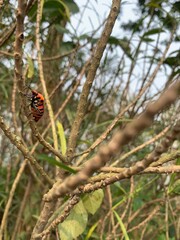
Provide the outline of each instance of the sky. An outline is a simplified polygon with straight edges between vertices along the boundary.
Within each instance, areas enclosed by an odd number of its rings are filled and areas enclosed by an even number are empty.
[[[80,10],[83,14],[77,14],[73,16],[72,15],[71,22],[72,26],[69,26],[69,28],[74,28],[78,36],[92,31],[98,27],[108,15],[110,7],[113,1],[109,0],[93,0],[87,1],[89,0],[83,0],[79,1],[75,0],[76,4],[78,5]],[[140,14],[137,8],[137,0],[132,0],[134,1],[121,1],[121,14],[113,29],[111,36],[117,36],[115,37],[120,38],[124,37],[124,33],[121,27],[120,26],[121,22],[126,23],[130,20],[134,21],[135,20],[139,18],[138,14]],[[158,81],[156,80],[156,84],[155,88],[157,87],[161,89],[161,88],[164,84],[165,80],[164,75],[159,72]],[[177,50],[177,46],[173,46],[170,51]],[[138,80],[133,82],[132,88],[134,88],[137,83]],[[102,27],[97,33],[97,38],[102,31]],[[135,75],[139,74],[137,68],[135,71]],[[86,8],[83,12],[84,7],[88,2],[88,4]],[[134,44],[138,44],[138,40],[137,42],[134,42]],[[140,73],[142,69],[139,69]]]
[[[92,31],[90,30],[96,29],[99,25],[108,15],[112,2],[111,0],[93,0],[87,1],[89,0],[83,0],[79,1],[75,0],[76,4],[78,5],[80,10],[84,9],[84,7],[89,1],[88,6],[84,12],[83,13],[83,17],[78,14],[77,14],[73,16],[71,21],[79,33],[83,33],[88,31],[86,30]],[[125,22],[126,22],[131,19],[132,20],[133,20],[137,18],[137,14],[133,12],[133,9],[136,8],[137,4],[137,0],[133,0],[135,1],[122,1],[121,4],[121,9],[122,13],[121,18]],[[115,25],[113,29],[112,35],[116,35],[119,29],[118,24],[115,24]]]

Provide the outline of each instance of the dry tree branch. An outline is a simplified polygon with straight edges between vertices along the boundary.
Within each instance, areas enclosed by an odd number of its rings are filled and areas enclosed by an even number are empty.
[[[160,159],[157,160],[159,161],[154,162],[149,166],[154,167],[155,167],[163,165],[163,164],[176,159],[179,157],[180,157],[180,151],[178,150],[176,151],[174,151],[171,153],[163,155]]]
[[[29,0],[27,4],[26,8],[25,12],[26,10],[26,15],[32,7],[37,1],[38,0]]]
[[[157,214],[158,210],[159,212],[160,207],[158,206],[156,207],[155,208],[151,213],[150,213],[146,219],[136,226],[126,231],[128,232],[128,233],[133,231],[137,229],[139,229],[149,221],[150,221],[151,218],[156,214]]]
[[[0,35],[0,47],[4,45],[7,42],[14,32],[16,28],[17,24],[17,22],[13,23],[15,22],[13,22],[10,28],[4,33],[4,31],[2,35]],[[25,13],[26,15],[35,3],[38,0],[30,0],[28,4],[27,4],[25,9]],[[10,56],[11,56],[13,55],[4,52],[4,54],[6,54]],[[1,52],[3,52],[2,50]]]
[[[77,50],[77,48],[74,48],[74,49],[70,51],[63,54],[61,54],[54,56],[50,57],[46,57],[42,58],[42,61],[48,61],[57,60],[68,56],[76,52]],[[14,54],[11,53],[6,51],[0,50],[0,54],[6,55],[12,57],[14,57]],[[38,60],[38,58],[34,57],[33,56],[32,60]],[[82,45],[81,48],[85,46],[83,45]]]
[[[171,104],[179,97],[180,87],[180,82],[179,80],[174,84],[168,88],[168,90],[161,95],[154,103],[150,103],[142,114],[137,118],[136,118],[121,131],[118,131],[107,145],[101,147],[97,155],[90,160],[85,164],[83,169],[76,175],[66,178],[62,184],[57,186],[56,182],[54,185],[44,197],[44,201],[50,201],[63,195],[68,193],[73,190],[77,187],[84,182],[86,182],[91,175],[98,170],[109,161],[111,157],[118,153],[123,146],[132,140],[143,130],[151,125],[153,121],[155,115],[160,111]],[[161,154],[167,147],[170,144],[171,140],[175,138],[178,131],[179,125],[174,128],[174,136],[171,137],[171,139],[168,139],[160,145],[155,150],[148,158],[142,161],[137,163],[132,167],[117,176],[107,179],[103,182],[102,187],[108,185],[125,177],[129,177],[140,172],[146,168],[154,161],[158,159]]]
[[[62,104],[61,111],[62,111],[66,105],[68,101],[75,91],[80,82],[81,79],[84,73],[85,69],[85,66],[82,70],[82,73],[81,71],[80,76],[78,80],[77,79],[77,83],[72,90],[68,96],[66,100],[67,100],[66,103],[65,101],[63,106]],[[25,165],[26,165],[28,160],[26,159],[21,166],[21,167],[18,172],[17,176],[15,180],[15,182],[19,182],[18,181],[20,178],[19,176],[21,176],[23,172],[22,170],[21,172],[22,167],[24,170]],[[31,155],[35,150],[35,148],[33,148],[30,153]],[[57,113],[56,116],[57,118]],[[11,191],[13,190],[12,188]],[[17,179],[18,177],[18,180]]]
[[[50,179],[50,178],[43,169],[37,162],[36,160],[31,154],[28,149],[23,143],[20,137],[11,132],[9,128],[4,122],[3,118],[0,115],[0,127],[3,131],[5,135],[6,135],[13,145],[14,145],[20,150],[26,160],[26,157],[31,163],[31,164],[35,166],[39,173],[45,178],[47,182],[51,185],[53,184],[53,180]]]
[[[147,229],[148,223],[146,223],[145,222],[144,227],[141,232],[141,235],[140,240],[143,240],[144,238],[145,233]]]
[[[116,19],[119,12],[120,4],[120,0],[113,0],[112,6],[108,19],[101,37],[99,41],[98,42],[93,54],[92,60],[88,74],[87,79],[84,85],[82,93],[80,99],[74,123],[71,131],[68,146],[68,150],[67,155],[70,159],[74,153],[77,138],[79,129],[85,113],[86,112],[87,100],[91,86],[95,77],[96,71],[98,67],[105,48],[113,27]],[[32,238],[33,239],[36,234],[41,232],[44,228],[47,222],[49,215],[50,215],[48,210],[48,213],[47,210],[52,209],[51,207],[51,203],[44,204],[44,208],[36,225],[33,231]]]
[[[130,188],[128,200],[126,204],[125,208],[121,216],[122,222],[125,217],[127,213],[131,203],[132,203],[132,197],[130,197],[134,195],[133,194],[135,191],[134,184],[134,180],[133,175],[130,179],[130,185],[131,183]]]
[[[156,141],[160,138],[165,135],[170,128],[170,126],[169,126],[164,129],[158,134],[157,135],[146,142],[138,146],[122,156],[121,158],[120,156],[120,159],[113,163],[111,166],[116,166],[119,161],[121,161],[127,158],[131,155],[146,147],[147,146]]]
[[[140,213],[145,211],[145,210],[150,208],[150,207],[154,208],[154,206],[157,202],[157,204],[162,206],[164,203],[164,199],[162,198],[157,198],[159,199],[154,199],[146,203],[141,207],[136,210],[130,217],[128,220],[127,224],[129,225],[130,223],[136,219],[137,219],[138,215],[140,215]]]
[[[109,219],[110,217],[109,225],[108,236],[112,230],[112,235],[115,236],[115,227],[114,229],[115,223],[114,214],[112,210],[113,203],[111,191],[110,186],[107,186],[106,191],[107,189],[107,193],[109,205],[110,216]],[[111,231],[111,227],[112,225],[112,229]]]
[[[23,1],[19,0],[18,3],[18,7],[16,15],[17,19],[16,27],[15,46],[14,56],[15,60],[15,78],[17,82],[20,93],[21,92],[22,94],[25,88],[25,84],[23,76],[22,63],[22,47],[24,36],[23,34],[24,30],[24,20],[25,14],[26,2],[22,0]],[[45,178],[51,185],[53,182],[43,170],[42,168],[31,155],[28,150],[25,146],[20,138],[11,132],[4,122],[2,117],[0,117],[0,126],[3,131],[5,134],[16,147],[21,151],[25,158],[26,159],[26,158],[31,161],[31,163],[35,165],[38,170]],[[11,205],[15,190],[22,174],[26,165],[27,161],[27,160],[25,160],[22,165],[17,175],[10,192],[10,196],[6,205],[1,226],[0,237],[2,240],[3,231],[4,227],[5,227],[9,210]],[[25,103],[23,100],[23,93],[21,97],[21,102],[24,103],[24,108],[26,109]],[[15,30],[13,29],[12,33]]]
[[[79,49],[84,47],[86,45],[84,44],[85,45],[75,47],[75,48],[70,51],[66,52],[67,53],[60,54],[55,56],[47,57],[42,58],[42,61],[48,61],[57,60],[68,56],[77,52],[78,49],[79,51]]]
[[[165,59],[167,53],[173,40],[174,32],[175,32],[175,28],[174,28],[171,33],[170,38],[164,51],[162,56],[153,72],[149,78],[148,82],[147,83],[139,92],[135,98],[132,103],[131,103],[120,112],[115,118],[112,122],[107,128],[101,135],[101,136],[97,138],[95,142],[86,150],[82,153],[77,155],[78,156],[83,154],[83,155],[77,162],[78,165],[81,164],[84,159],[88,156],[90,152],[96,148],[100,143],[106,139],[108,135],[113,129],[117,123],[124,114],[127,111],[136,104],[136,103],[147,90],[151,85],[155,78],[161,66]]]
[[[19,227],[22,215],[27,203],[28,198],[30,194],[30,192],[32,185],[32,180],[33,179],[29,178],[27,186],[22,200],[19,211],[17,215],[17,217],[14,229],[13,228],[13,232],[11,240],[16,240],[18,228]]]
[[[179,138],[180,132],[180,120],[174,127],[172,131],[169,135],[167,135],[165,139],[159,144],[157,146],[151,154],[141,161],[139,161],[133,166],[126,169],[118,174],[114,174],[107,177],[103,180],[94,184],[88,184],[84,186],[80,187],[70,194],[78,194],[85,193],[97,190],[97,189],[102,188],[124,178],[129,178],[132,176],[143,172],[151,163],[156,161],[162,153],[166,151],[166,150],[173,142],[175,139]],[[178,166],[176,166],[177,171],[179,171],[179,170]],[[158,168],[156,168],[156,172],[158,172]]]
[[[0,9],[3,7],[4,1],[5,0],[0,0]]]
[[[78,188],[80,189],[73,190],[75,191],[71,193],[72,195],[75,194],[88,193],[104,187],[117,181],[123,179],[128,178],[132,176],[137,174],[148,173],[154,173],[154,172],[158,173],[168,173],[179,172],[180,169],[179,166],[173,166],[169,168],[170,167],[163,167],[161,172],[161,169],[157,168],[150,168],[149,171],[146,172],[146,168],[143,173],[143,168],[144,168],[151,162],[156,160],[157,155],[161,153],[156,151],[160,151],[163,149],[161,148],[166,148],[166,145],[162,145],[167,142],[168,144],[176,138],[179,133],[179,131],[177,128],[175,131],[175,137],[174,134],[170,140],[170,138],[166,139],[160,144],[158,145],[157,149],[153,152],[145,159],[136,163],[135,165],[131,167],[126,169],[118,174],[110,174],[105,177],[101,176],[99,178],[105,179],[98,182],[94,184],[90,183],[91,184],[87,184],[84,186]],[[98,180],[98,178],[94,180]],[[178,130],[177,133],[176,130],[177,130]],[[141,167],[141,171],[140,169]]]
[[[21,94],[21,103],[23,107],[26,117],[28,118],[31,129],[34,135],[39,141],[43,146],[44,146],[51,152],[60,159],[65,162],[65,157],[61,154],[55,149],[47,142],[45,140],[41,135],[38,130],[31,115],[29,115],[29,110],[26,103],[27,102],[26,95],[25,93],[24,95],[25,88],[26,90],[25,81],[23,75],[22,64],[23,66],[22,57],[22,53],[23,55],[22,48],[24,36],[23,34],[24,30],[24,22],[26,5],[24,0],[19,0],[18,2],[16,31],[15,44],[15,50],[14,54],[15,62],[15,75],[18,86],[18,88]]]
[[[40,39],[40,32],[41,14],[42,4],[43,4],[41,0],[38,0],[37,16],[36,23],[36,46],[38,57],[38,61],[39,73],[40,79],[43,89],[44,94],[46,101],[48,111],[52,127],[52,132],[54,144],[55,151],[59,152],[58,151],[58,141],[56,131],[55,123],[54,119],[54,115],[52,107],[50,102],[49,97],[47,90],[46,84],[44,79],[43,66],[41,56]]]
[[[24,170],[26,165],[26,160],[25,160],[20,169],[13,183],[9,196],[4,212],[1,223],[0,230],[0,240],[3,240],[3,234],[7,221],[7,219],[10,207],[12,203],[13,198],[17,185]]]
[[[165,228],[166,236],[166,240],[169,240],[169,224],[168,220],[169,218],[169,213],[168,200],[167,189],[165,189],[165,197],[164,195],[165,201]]]
[[[38,237],[46,236],[51,233],[49,232],[56,228],[58,224],[63,222],[69,215],[70,214],[70,210],[73,208],[76,203],[73,201],[74,204],[72,206],[71,201],[71,200],[72,199],[68,200],[67,206],[61,215],[55,220],[52,223],[47,229],[40,234],[35,236]],[[150,167],[146,169],[142,172],[140,172],[145,174],[149,173],[166,173],[164,174],[171,173],[175,173],[173,172],[179,173],[180,171],[180,166],[167,166],[169,167],[164,167],[156,168]],[[129,206],[131,199],[129,197],[127,206]],[[111,210],[110,209],[107,216],[109,216],[111,212]],[[72,198],[73,199],[78,195],[74,195]],[[126,212],[128,209],[128,207],[126,207],[125,210]],[[144,224],[146,221],[145,219],[145,222],[143,220],[142,224]],[[136,229],[133,229],[129,231],[132,231]],[[104,179],[105,179],[108,177],[106,176]],[[132,189],[130,192],[132,193]],[[125,215],[125,212],[124,213]]]
[[[7,30],[5,34],[3,31],[3,37],[1,34],[0,39],[0,47],[4,45],[12,35],[14,32],[16,27],[16,23],[13,23],[9,30],[8,31]]]
[[[57,119],[60,114],[65,108],[68,103],[75,92],[80,84],[80,83],[82,79],[84,74],[85,74],[86,68],[88,66],[89,62],[88,60],[87,62],[83,67],[78,77],[75,79],[76,83],[68,95],[65,100],[62,104],[61,107],[60,107],[55,115],[55,119]],[[41,136],[44,137],[47,132],[51,126],[51,121],[47,126],[45,130],[44,131]],[[31,153],[33,153],[38,145],[39,142],[36,142],[33,147],[31,151]]]
[[[29,116],[29,112],[27,107],[26,104],[26,97],[23,93],[26,88],[24,79],[22,66],[23,66],[22,56],[23,52],[22,49],[24,36],[23,31],[24,33],[24,22],[26,5],[26,1],[22,0],[18,0],[18,5],[16,17],[17,17],[16,31],[15,40],[14,54],[15,62],[15,79],[17,82],[18,87],[21,94],[21,102],[23,106],[26,115],[30,120],[30,124],[31,128],[35,134],[35,135],[40,141],[42,143],[54,150],[55,149],[50,146],[50,144],[46,143],[42,137],[37,130],[35,123],[33,121],[31,116]],[[15,146],[23,153],[24,157],[29,159],[46,179],[48,182],[52,184],[52,181],[43,170],[41,166],[37,163],[34,157],[32,157],[29,151],[23,143],[15,134],[11,133],[9,129],[5,124],[2,118],[0,118],[0,122],[2,130],[3,130],[6,135]],[[60,153],[59,155],[58,153],[59,157],[61,157]]]
[[[45,240],[47,236],[48,235],[50,234],[52,230],[56,228],[58,225],[59,224],[61,223],[69,216],[70,212],[74,206],[78,203],[80,199],[79,197],[75,195],[76,196],[74,196],[68,200],[67,206],[65,208],[62,214],[58,217],[48,226],[46,230],[39,234],[35,235],[35,238],[40,238]]]
[[[14,54],[12,53],[8,53],[10,52],[0,50],[0,55],[1,53],[0,57],[2,55],[11,56],[9,57],[14,57]]]
[[[11,107],[12,113],[13,123],[15,130],[16,134],[18,131],[18,127],[16,117],[16,102],[17,86],[17,82],[15,76],[13,82],[12,96],[12,100]]]
[[[122,146],[126,144],[137,136],[139,132],[140,132],[152,124],[155,115],[160,111],[171,104],[179,97],[180,87],[180,81],[178,80],[164,93],[154,103],[150,103],[142,114],[131,123],[126,126],[122,131],[118,131],[107,145],[103,147],[101,147],[97,155],[90,160],[85,164],[83,169],[75,175],[66,178],[63,182],[57,181],[49,191],[48,193],[44,195],[44,199],[45,203],[38,222],[33,232],[32,239],[35,239],[38,233],[41,233],[47,222],[43,221],[45,216],[50,216],[48,209],[51,204],[55,202],[57,198],[61,197],[71,192],[71,196],[78,195],[82,193],[87,193],[109,185],[115,182],[124,178],[128,178],[142,171],[149,166],[152,162],[157,160],[159,157],[175,139],[179,136],[180,127],[178,122],[174,128],[171,135],[170,135],[158,145],[152,153],[145,159],[136,163],[134,166],[129,168],[121,173],[94,184],[88,184],[85,186],[77,187],[88,180],[91,175],[109,161],[111,157],[119,152]]]
[[[100,169],[101,173],[103,171],[108,173],[102,174],[102,173],[96,176],[92,177],[87,181],[92,184],[96,182],[100,182],[108,178],[114,177],[117,176],[117,173],[123,173],[123,172],[128,170],[130,168],[124,168],[108,167],[104,167]],[[180,171],[180,166],[178,165],[172,165],[172,166],[154,167],[148,167],[144,170],[136,174],[153,174],[155,173],[160,174],[164,174],[179,173]]]
[[[93,55],[87,76],[87,78],[82,91],[77,109],[77,110],[74,122],[71,131],[68,144],[67,156],[70,161],[73,156],[75,151],[75,149],[78,135],[80,127],[84,117],[86,110],[88,102],[88,96],[92,85],[95,78],[96,72],[98,68],[104,51],[111,33],[118,15],[120,7],[120,0],[113,0],[112,6],[103,31],[101,36],[97,43],[97,44],[94,50]]]

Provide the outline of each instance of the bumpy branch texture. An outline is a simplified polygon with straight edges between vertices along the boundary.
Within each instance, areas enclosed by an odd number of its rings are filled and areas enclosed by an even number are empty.
[[[74,153],[78,135],[79,130],[85,114],[87,107],[89,92],[95,78],[96,72],[98,68],[104,51],[113,28],[117,17],[119,13],[120,5],[121,0],[113,0],[112,6],[105,26],[102,34],[97,44],[94,52],[93,55],[89,69],[86,81],[83,87],[82,94],[81,94],[79,102],[75,119],[72,128],[69,139],[67,155],[68,159],[72,157]]]
[[[142,173],[153,172],[160,173],[164,172],[165,173],[180,172],[180,167],[176,166],[172,167],[153,168],[153,167],[146,168],[148,166],[153,162],[157,160],[160,155],[167,150],[168,147],[170,147],[174,140],[178,139],[180,136],[180,122],[179,120],[170,132],[169,130],[169,132],[165,138],[159,143],[153,152],[146,158],[142,161],[138,162],[132,167],[125,169],[114,169],[117,170],[116,174],[112,173],[109,175],[103,175],[105,176],[100,179],[99,177],[99,182],[96,183],[91,183],[84,186],[80,187],[73,192],[71,193],[71,197],[68,204],[64,210],[62,215],[61,215],[50,224],[50,226],[40,234],[36,235],[36,237],[39,237],[44,239],[50,232],[53,229],[60,223],[64,221],[68,216],[72,208],[79,200],[79,195],[82,193],[86,193],[94,191],[100,188],[102,188],[117,181],[118,180],[131,177],[132,176],[141,172]],[[94,182],[95,178],[97,178],[97,182],[98,181],[98,177],[93,177],[92,182]],[[141,171],[144,170],[145,169],[145,171]]]
[[[21,94],[21,103],[23,107],[26,117],[28,118],[31,129],[34,135],[39,141],[39,142],[52,152],[60,159],[65,162],[65,157],[55,149],[47,142],[45,140],[41,135],[38,130],[33,120],[31,115],[29,113],[29,108],[27,108],[26,99],[24,92],[26,92],[27,86],[26,88],[25,81],[23,75],[23,68],[22,53],[23,55],[22,49],[24,37],[24,21],[26,10],[26,1],[23,1],[19,0],[18,2],[17,17],[16,35],[15,38],[15,51],[14,55],[15,61],[15,73],[16,79],[18,86],[18,88]]]
[[[136,118],[121,131],[118,131],[107,145],[101,147],[97,155],[87,163],[81,171],[76,175],[68,177],[62,184],[55,183],[51,190],[44,196],[44,201],[50,201],[63,195],[68,193],[87,180],[92,174],[103,166],[109,161],[112,156],[116,154],[121,150],[122,146],[126,144],[136,137],[138,134],[140,132],[151,125],[153,121],[155,115],[160,111],[174,102],[178,98],[180,91],[180,80],[179,80],[174,84],[165,92],[161,95],[159,99],[154,102],[149,104],[144,112],[137,118]],[[141,168],[142,166],[138,166]]]
[[[180,80],[177,80],[169,89],[160,96],[159,99],[154,102],[149,104],[145,110],[140,116],[136,118],[121,131],[117,132],[109,143],[105,146],[101,147],[97,155],[86,163],[83,169],[76,175],[71,176],[66,178],[64,182],[57,181],[49,191],[44,197],[45,204],[41,214],[40,218],[34,230],[32,239],[35,239],[37,234],[41,233],[47,223],[43,222],[43,218],[47,213],[49,216],[49,207],[56,199],[65,195],[69,193],[78,194],[84,192],[88,192],[107,185],[126,177],[130,177],[130,176],[140,172],[150,165],[154,160],[158,158],[171,141],[176,138],[172,137],[172,138],[163,142],[163,144],[159,145],[153,153],[147,158],[120,174],[97,184],[97,185],[88,185],[86,189],[80,188],[73,192],[76,188],[86,182],[91,175],[98,170],[103,166],[116,154],[121,150],[122,146],[126,144],[132,140],[143,130],[151,125],[156,114],[161,111],[166,107],[173,103],[179,96],[180,90]],[[174,136],[176,136],[175,133],[179,132],[179,125],[177,125],[173,131]]]
[[[100,178],[98,183],[92,184],[91,183],[81,187],[73,192],[72,195],[77,194],[86,193],[94,191],[100,188],[102,188],[115,182],[122,179],[129,178],[132,176],[137,174],[147,172],[142,170],[147,169],[149,168],[146,168],[152,163],[158,160],[161,154],[165,152],[170,147],[174,140],[180,138],[180,122],[179,120],[173,128],[172,131],[168,133],[164,140],[162,140],[160,144],[159,143],[151,154],[141,161],[138,162],[133,166],[124,170],[118,174],[112,174],[114,175],[108,177],[106,176],[101,182]]]
[[[108,40],[112,31],[114,25],[119,12],[120,6],[120,0],[113,0],[112,6],[103,32],[98,42],[92,57],[91,62],[88,73],[86,82],[85,82],[80,99],[76,115],[70,135],[68,146],[67,156],[70,160],[73,155],[75,150],[76,142],[80,126],[83,120],[84,115],[86,111],[87,103],[89,92],[95,77],[96,73],[98,67],[104,51]],[[50,213],[49,208],[52,209],[50,204],[45,204],[44,206],[44,210],[43,210],[39,219],[33,231],[33,233],[32,240],[37,233],[41,233],[47,223],[43,220],[46,218],[47,220]],[[58,180],[57,185],[59,185],[59,181]]]

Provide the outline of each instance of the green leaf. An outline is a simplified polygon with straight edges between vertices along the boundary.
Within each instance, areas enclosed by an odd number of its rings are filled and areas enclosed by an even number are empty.
[[[70,13],[69,9],[65,3],[64,1],[60,0],[46,0],[44,4],[43,12],[43,16],[50,17],[55,17],[56,15],[57,19],[64,19],[69,21],[70,17]]]
[[[85,238],[85,240],[91,239],[90,238],[91,236],[98,224],[98,222],[94,223],[96,224],[92,224],[94,225],[89,229],[88,233]]]
[[[99,189],[92,193],[85,195],[84,199],[83,197],[83,202],[85,207],[87,211],[93,215],[94,215],[96,211],[97,211],[101,204],[104,196],[103,190],[101,189]]]
[[[159,4],[152,1],[153,2],[149,2],[146,6],[154,8],[161,8],[161,6]]]
[[[68,53],[66,52],[70,51],[76,47],[75,43],[71,42],[72,41],[68,41],[66,42],[62,42],[61,44],[60,51],[63,55],[63,53]]]
[[[180,179],[176,179],[176,180],[171,186],[168,190],[168,193],[172,193],[172,192],[178,195],[180,195]]]
[[[125,227],[121,219],[117,213],[116,211],[113,211],[117,219],[123,234],[125,238],[125,240],[129,240],[129,238]]]
[[[34,65],[31,57],[27,55],[28,70],[27,76],[28,78],[32,78],[34,74]]]
[[[162,240],[166,239],[166,238],[165,234],[162,234],[158,236],[157,240]]]
[[[2,83],[0,86],[3,92],[6,99],[8,99],[8,93],[6,88]]]
[[[143,36],[147,36],[157,34],[162,32],[166,32],[161,28],[155,28],[150,30],[146,32],[145,32]]]
[[[180,1],[178,1],[173,4],[173,8],[171,8],[175,11],[180,12]]]
[[[70,214],[66,220],[61,224],[60,224],[58,228],[61,240],[71,240],[76,238],[81,234],[83,233],[86,227],[88,219],[88,215],[86,209],[85,209],[83,204],[81,200],[72,210]]]
[[[59,0],[58,1],[64,8],[65,12],[65,16],[66,16],[69,21],[70,19],[70,12],[68,6],[63,2],[65,1]],[[61,11],[60,10],[60,12],[61,12]]]
[[[170,182],[168,188],[168,192],[169,194],[173,192],[179,194],[180,194],[180,180],[178,179],[177,179],[176,175],[177,177],[177,173],[172,173],[174,174],[171,174]],[[180,165],[180,158],[177,158],[176,163],[177,167],[178,166]]]
[[[175,66],[179,66],[180,62],[180,60],[178,56],[176,57],[169,57],[164,60],[164,64],[166,64],[170,66],[170,67]]]
[[[50,165],[54,166],[58,166],[58,167],[63,169],[69,172],[74,174],[75,172],[76,174],[76,171],[70,167],[58,161],[52,157],[50,157],[44,154],[40,154],[42,155],[38,155],[38,159],[48,162]]]
[[[75,14],[79,12],[79,8],[77,4],[72,0],[67,0],[65,1],[67,6],[72,14]]]
[[[129,42],[127,38],[119,39],[115,37],[111,36],[108,41],[109,44],[117,46],[120,46],[121,48],[130,59],[133,60],[131,53],[131,50]]]
[[[69,30],[63,27],[58,24],[55,24],[54,27],[56,28],[57,32],[61,33],[59,34],[65,33],[69,33]]]
[[[177,26],[179,22],[178,23],[178,19],[167,13],[166,17],[164,19],[162,16],[161,20],[163,23],[163,27],[169,29],[167,30],[171,30],[176,26]]]
[[[142,41],[147,42],[153,42],[154,40],[154,39],[146,37],[141,37]]]
[[[60,137],[60,142],[62,154],[65,155],[66,153],[67,148],[66,145],[66,140],[63,127],[61,123],[58,121],[55,123],[57,124],[59,139]]]

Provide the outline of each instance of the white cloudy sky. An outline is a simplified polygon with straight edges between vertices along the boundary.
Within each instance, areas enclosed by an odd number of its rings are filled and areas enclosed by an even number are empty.
[[[71,19],[71,23],[74,29],[76,29],[77,35],[81,35],[92,31],[98,27],[108,15],[110,7],[113,1],[109,0],[89,0],[91,1],[85,0],[75,0],[75,1],[79,7],[81,12],[81,14],[77,14],[72,17]],[[120,23],[124,23],[130,21],[128,20],[133,20],[139,19],[140,16],[137,15],[141,13],[136,9],[138,8],[137,4],[137,0],[133,0],[131,1],[122,1],[121,4],[121,14],[116,23],[113,30],[112,35],[117,37],[118,38],[122,38],[125,36],[124,35],[121,28],[120,27]],[[159,71],[158,80],[158,84],[156,84],[160,89],[163,84],[164,86],[164,74],[160,72]],[[169,53],[173,51],[177,50],[178,46],[175,44],[170,48]],[[89,3],[88,4],[85,10],[84,11],[84,7],[87,3]],[[103,30],[99,30],[97,37],[102,31]],[[164,37],[169,38],[165,34]],[[137,74],[138,76],[138,72],[136,72]],[[139,70],[134,70],[137,71]]]

